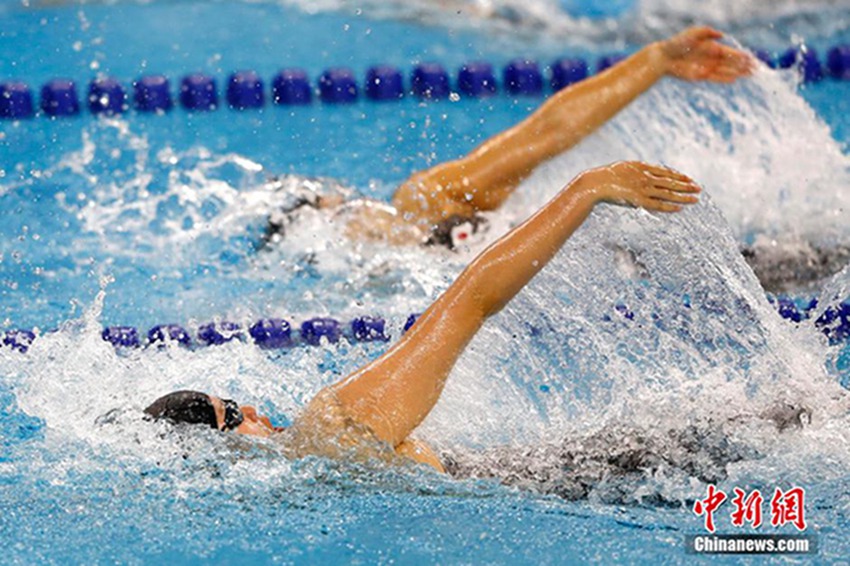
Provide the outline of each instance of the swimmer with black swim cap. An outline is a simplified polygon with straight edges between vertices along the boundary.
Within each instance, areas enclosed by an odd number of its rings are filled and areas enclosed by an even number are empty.
[[[334,458],[369,457],[377,443],[398,455],[445,471],[438,457],[428,446],[410,436],[438,402],[454,364],[488,318],[501,310],[552,258],[599,203],[635,207],[670,214],[697,202],[698,186],[690,178],[668,168],[637,162],[620,162],[581,173],[531,217],[484,250],[386,353],[342,380],[320,391],[286,429],[277,429],[251,407],[228,406],[227,401],[197,393],[178,392],[157,401],[146,410],[152,417],[202,424],[221,430],[267,437],[279,434],[288,456],[300,457],[311,455]],[[652,44],[614,67],[554,95],[525,121],[484,143],[464,159],[440,165],[411,178],[393,197],[394,212],[376,204],[371,209],[420,232],[455,216],[468,219],[499,206],[536,165],[575,144],[666,74],[688,80],[731,82],[752,72],[753,62],[747,54],[717,43],[720,33],[708,28],[694,28],[663,42]],[[380,222],[364,222],[363,229],[371,229]]]
[[[317,394],[287,429],[275,429],[266,418],[258,416],[253,408],[241,407],[241,423],[237,404],[197,392],[176,392],[159,399],[146,412],[156,418],[200,424],[222,430],[267,437],[279,433],[286,456],[372,459],[376,455],[389,452],[445,471],[439,458],[428,446],[410,436],[437,403],[454,364],[488,317],[500,311],[553,257],[575,230],[583,223],[597,204],[606,203],[671,213],[696,202],[700,188],[687,177],[669,169],[636,162],[622,162],[581,173],[533,216],[482,252],[418,320],[383,356]]]
[[[174,392],[159,398],[143,411],[155,420],[163,420],[176,424],[180,423],[205,425],[220,431],[231,431],[254,436],[268,436],[283,429],[273,426],[267,417],[259,416],[253,406],[239,406],[234,400],[217,398],[198,391],[182,390]]]

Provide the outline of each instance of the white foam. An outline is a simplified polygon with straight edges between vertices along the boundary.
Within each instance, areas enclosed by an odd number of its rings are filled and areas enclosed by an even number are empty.
[[[828,353],[821,336],[809,326],[793,328],[777,317],[738,251],[739,241],[753,233],[846,243],[848,227],[836,213],[847,207],[848,163],[824,125],[781,76],[765,71],[732,89],[666,82],[570,153],[550,162],[525,183],[505,211],[494,216],[494,235],[534,210],[580,170],[621,159],[641,159],[677,167],[705,185],[706,203],[675,217],[601,207],[545,271],[473,341],[449,382],[443,399],[420,432],[438,447],[467,448],[556,441],[565,435],[597,430],[615,421],[650,428],[683,428],[695,419],[733,420],[742,415],[756,415],[778,402],[805,404],[815,412],[809,428],[780,434],[753,427],[739,432],[764,459],[735,464],[737,478],[752,474],[767,479],[789,473],[831,478],[840,473],[850,441],[842,392],[824,368]],[[39,339],[26,357],[0,349],[0,371],[10,379],[21,409],[46,421],[49,451],[68,442],[92,447],[91,466],[112,466],[101,454],[120,454],[121,465],[158,462],[163,449],[178,466],[184,441],[159,439],[158,429],[137,419],[140,409],[159,395],[178,388],[194,388],[261,403],[274,414],[292,414],[320,388],[372,358],[376,351],[361,345],[292,350],[277,360],[251,345],[236,343],[192,353],[177,349],[119,354],[99,338],[99,302],[83,318]],[[78,214],[86,230],[102,238],[105,252],[130,255],[155,267],[177,266],[194,258],[193,245],[218,247],[266,211],[274,195],[260,182],[263,166],[234,154],[218,155],[202,147],[182,153],[163,148],[156,152],[123,121],[97,123],[85,131],[82,151],[66,157],[53,173],[75,175],[96,186],[94,196],[81,206],[66,198],[65,205]],[[391,315],[422,310],[478,249],[459,254],[417,248],[392,249],[340,240],[338,230],[314,230],[292,238],[289,248],[260,254],[244,277],[291,282],[293,257],[312,254],[321,277],[310,289],[287,297],[295,314],[353,313],[367,306]],[[103,157],[126,164],[113,181],[102,183],[91,167]],[[117,407],[131,411],[116,427],[94,425],[97,419]],[[154,189],[149,179],[161,167],[169,171],[167,185]],[[207,454],[219,454],[220,444],[212,436],[201,441]],[[110,245],[117,234],[139,241],[140,247]],[[631,321],[614,307],[623,304],[635,314]],[[291,470],[283,464],[274,473],[287,477]]]
[[[764,45],[780,46],[791,39],[788,29],[794,28],[796,34],[823,36],[848,30],[845,17],[848,7],[842,0],[780,0],[768,3],[758,1],[718,0],[696,3],[679,0],[637,0],[618,3],[620,7],[602,10],[588,3],[552,0],[422,0],[389,2],[370,0],[353,5],[342,0],[269,0],[275,3],[296,6],[308,13],[339,11],[380,18],[418,21],[454,29],[482,29],[499,40],[509,42],[524,37],[536,43],[543,41],[585,46],[626,41],[641,43],[668,35],[694,24],[713,25]]]

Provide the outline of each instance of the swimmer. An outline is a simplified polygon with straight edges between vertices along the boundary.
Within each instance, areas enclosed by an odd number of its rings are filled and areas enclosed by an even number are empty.
[[[388,454],[426,464],[442,472],[445,467],[431,448],[410,436],[438,402],[451,370],[467,345],[488,318],[501,310],[553,257],[599,203],[645,208],[653,212],[672,213],[696,202],[700,189],[692,179],[668,168],[636,162],[621,162],[581,173],[530,218],[507,233],[479,255],[386,353],[342,380],[321,390],[287,428],[278,428],[251,407],[203,393],[182,391],[163,396],[144,410],[150,417],[177,422],[205,425],[218,430],[278,439],[285,455],[297,458],[313,455],[332,458],[365,460]]]
[[[668,76],[683,80],[731,83],[754,72],[754,59],[744,52],[717,42],[723,34],[709,27],[694,27],[666,40],[653,43],[605,71],[562,90],[552,96],[533,113],[515,126],[490,138],[465,156],[414,174],[400,185],[389,204],[363,199],[346,202],[342,192],[316,197],[308,181],[295,202],[269,221],[265,241],[282,238],[287,220],[294,211],[302,207],[335,209],[345,219],[347,235],[353,239],[381,240],[393,244],[423,244],[442,245],[454,250],[460,241],[473,235],[486,224],[480,213],[498,209],[521,183],[540,164],[562,153],[596,130],[663,77]]]

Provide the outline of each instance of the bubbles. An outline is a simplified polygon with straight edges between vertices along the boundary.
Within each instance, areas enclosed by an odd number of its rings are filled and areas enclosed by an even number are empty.
[[[475,339],[449,382],[445,396],[418,434],[461,461],[505,450],[528,450],[532,456],[522,462],[537,470],[558,468],[564,451],[593,464],[577,470],[603,500],[679,501],[688,497],[700,481],[753,477],[765,482],[787,475],[835,478],[842,474],[843,456],[824,457],[847,447],[843,393],[824,366],[831,354],[814,328],[786,326],[775,314],[737,248],[757,238],[834,244],[848,241],[848,227],[834,211],[847,210],[848,161],[825,127],[782,77],[764,70],[752,80],[729,89],[665,82],[580,146],[541,168],[491,220],[493,239],[527,216],[579,171],[616,160],[639,159],[674,166],[701,182],[708,196],[702,206],[675,217],[601,207],[549,267]],[[221,480],[248,490],[262,483],[283,488],[325,478],[324,462],[307,471],[272,455],[274,448],[260,443],[236,447],[245,458],[232,458],[233,441],[216,435],[180,436],[141,420],[141,409],[159,395],[178,388],[199,389],[258,404],[284,423],[321,388],[380,355],[382,345],[349,344],[269,354],[241,341],[193,352],[177,348],[118,352],[99,337],[109,301],[125,301],[115,310],[135,323],[166,314],[194,327],[220,315],[247,321],[259,315],[352,317],[369,311],[395,320],[393,339],[409,312],[421,312],[486,243],[458,252],[349,241],[339,220],[329,211],[306,209],[280,243],[260,245],[267,217],[287,197],[267,182],[265,164],[202,143],[188,150],[154,146],[135,122],[107,118],[83,126],[80,149],[67,154],[41,177],[75,188],[55,198],[80,225],[77,255],[108,258],[86,263],[101,291],[82,317],[40,337],[27,357],[0,349],[0,369],[13,389],[20,410],[44,423],[41,453],[55,459],[34,475],[77,470],[189,470],[188,476],[174,475],[175,490]],[[633,454],[662,454],[662,460],[615,486],[591,467],[626,439]],[[812,424],[783,431],[766,415],[777,406],[811,409]],[[124,293],[120,269],[139,271],[145,294]],[[693,434],[720,453],[718,457],[691,451]],[[839,275],[829,289],[830,296],[846,292],[846,277]],[[575,477],[552,480],[566,494]],[[498,475],[492,459],[478,466]],[[528,10],[510,18],[529,22]],[[508,19],[507,3],[495,6]]]
[[[694,4],[677,0],[619,0],[603,3],[586,2],[571,0],[446,0],[439,2],[416,0],[403,2],[360,2],[357,9],[377,18],[412,19],[446,27],[483,29],[492,36],[502,32],[502,40],[510,41],[519,33],[525,34],[536,43],[548,40],[562,45],[565,40],[574,44],[593,45],[603,41],[643,43],[678,31],[697,22],[704,25],[711,25],[754,41],[773,44],[787,43],[792,33],[821,37],[846,30],[847,5],[840,0],[780,0],[769,4],[724,0]],[[310,13],[334,10],[350,10],[346,3],[335,0],[319,3],[296,0],[285,1]]]

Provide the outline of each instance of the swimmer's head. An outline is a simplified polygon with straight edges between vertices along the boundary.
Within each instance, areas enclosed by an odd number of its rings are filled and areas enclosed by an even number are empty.
[[[164,420],[176,424],[180,423],[203,425],[221,431],[234,431],[241,434],[267,437],[276,430],[267,417],[258,415],[255,408],[250,406],[241,407],[233,400],[220,398],[195,391],[177,391],[159,398],[143,411],[155,420]]]
[[[487,226],[487,220],[480,216],[474,216],[470,217],[461,215],[453,215],[436,224],[432,227],[430,235],[424,245],[439,245],[444,246],[451,250],[454,250],[464,245],[472,244],[478,240],[479,233],[483,233]]]

